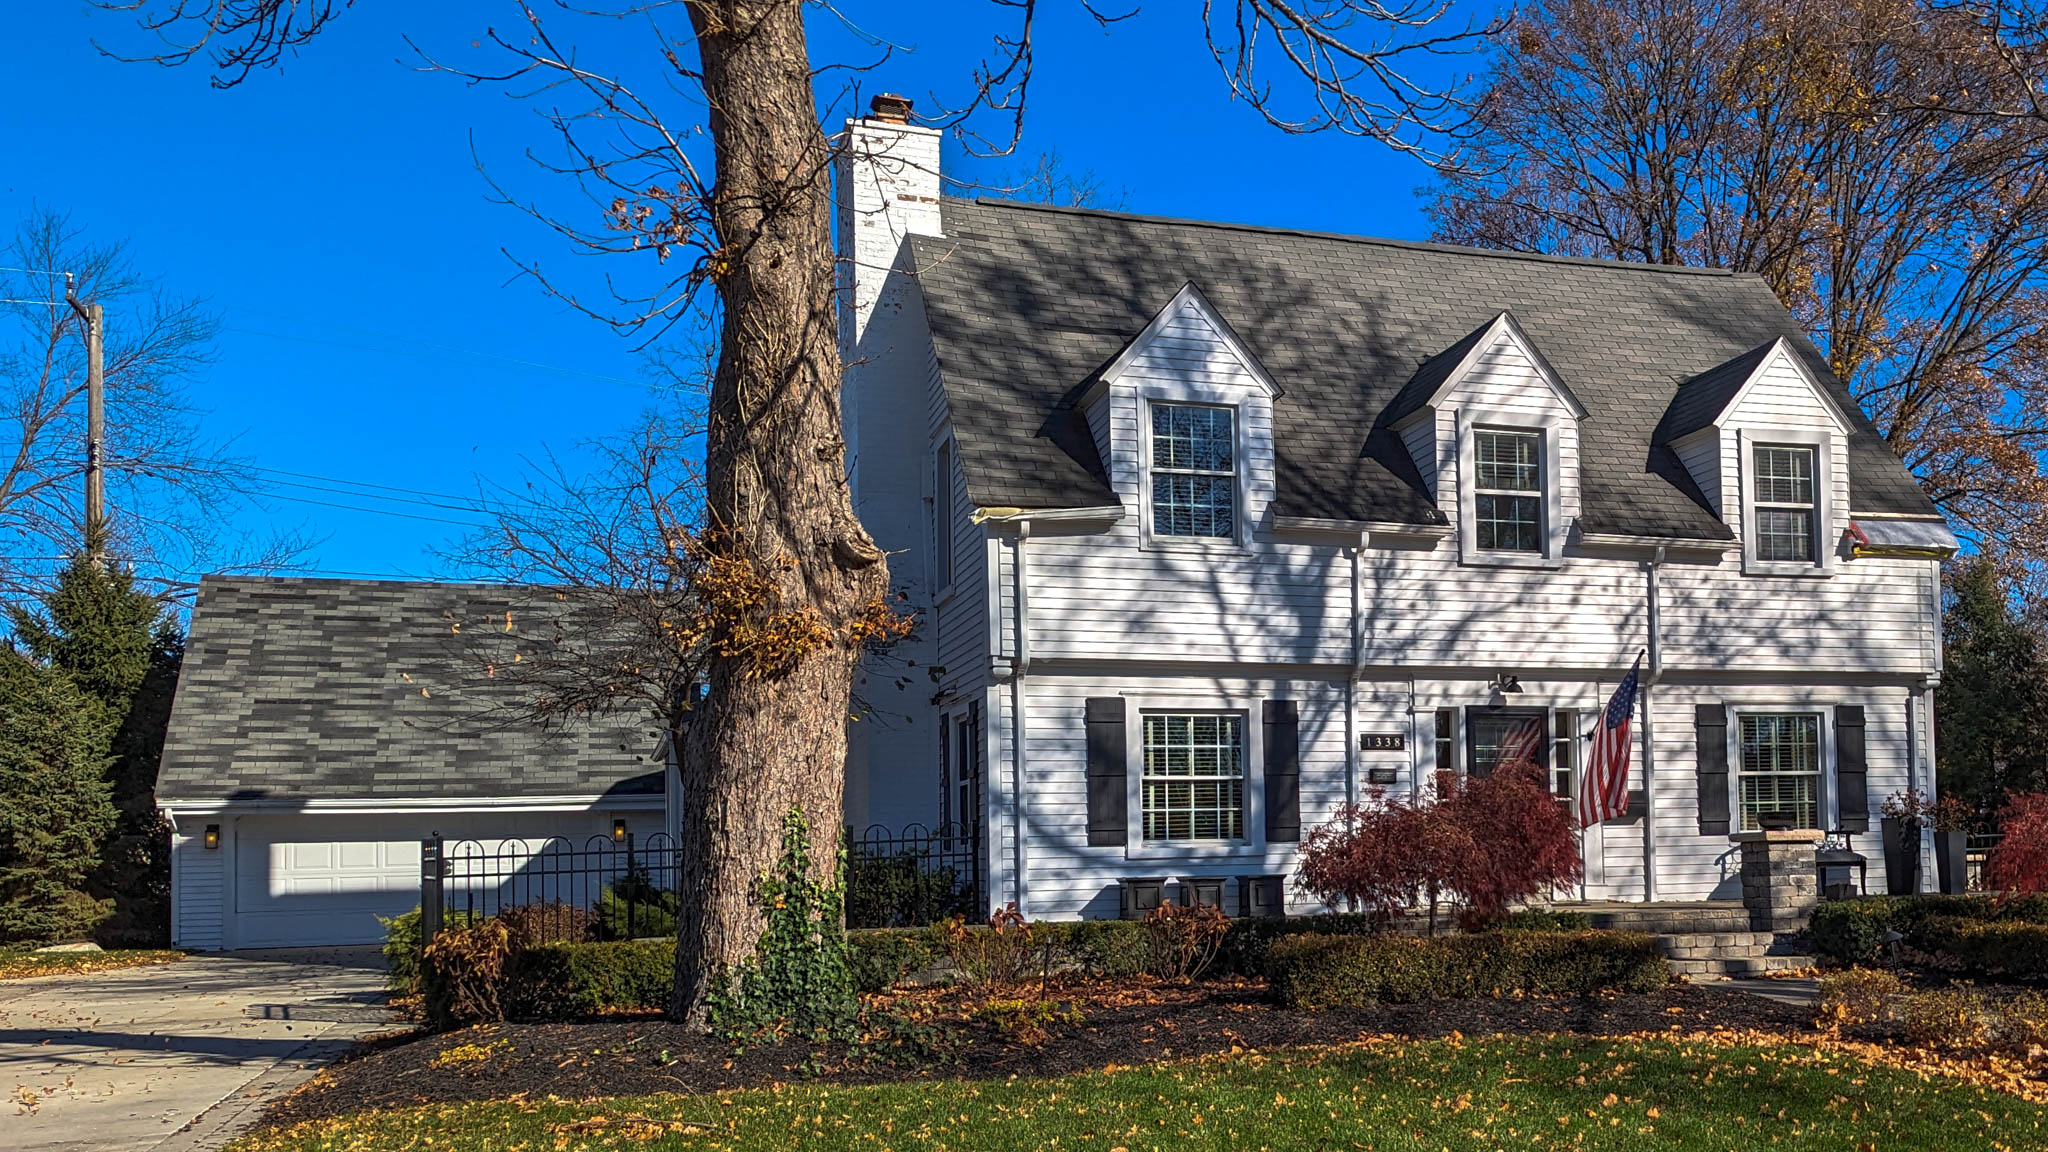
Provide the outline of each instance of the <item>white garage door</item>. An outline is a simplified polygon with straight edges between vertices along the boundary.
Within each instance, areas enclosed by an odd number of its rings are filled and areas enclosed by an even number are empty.
[[[381,943],[385,933],[377,917],[393,917],[413,909],[420,900],[420,840],[437,832],[451,840],[469,836],[544,838],[563,834],[581,840],[609,828],[612,813],[438,813],[429,814],[244,816],[236,822],[232,948],[327,946]],[[659,816],[635,812],[640,821]]]

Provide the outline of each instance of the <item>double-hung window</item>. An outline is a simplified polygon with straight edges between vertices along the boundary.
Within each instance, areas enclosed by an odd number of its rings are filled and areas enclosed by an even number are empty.
[[[1537,432],[1478,429],[1473,431],[1475,544],[1480,551],[1542,553],[1544,549],[1543,501],[1543,435]]]
[[[1816,559],[1818,496],[1816,477],[1818,452],[1811,446],[1759,445],[1754,448],[1753,511],[1753,552],[1758,562],[1813,563]]]
[[[1551,761],[1551,789],[1554,795],[1561,798],[1571,798],[1574,793],[1579,764],[1579,749],[1578,714],[1571,709],[1558,709],[1553,714],[1553,745]]]
[[[1233,539],[1237,531],[1237,461],[1233,409],[1206,405],[1155,403],[1151,406],[1151,470],[1153,534],[1166,537]]]
[[[1760,829],[1764,815],[1788,816],[1794,828],[1820,828],[1821,718],[1817,713],[1752,713],[1739,716],[1738,796],[1741,832]]]
[[[1246,753],[1244,716],[1240,713],[1144,713],[1142,720],[1143,743],[1142,814],[1145,840],[1154,842],[1235,841],[1244,839]]]

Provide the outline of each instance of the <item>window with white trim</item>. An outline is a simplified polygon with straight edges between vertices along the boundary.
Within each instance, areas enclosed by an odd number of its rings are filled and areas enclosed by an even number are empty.
[[[1165,537],[1233,539],[1237,530],[1237,456],[1234,437],[1235,410],[1218,406],[1154,402],[1151,407],[1152,532]]]
[[[948,588],[953,584],[954,554],[954,514],[952,472],[952,445],[949,441],[939,444],[935,465],[934,510],[934,584],[937,591]]]
[[[1542,554],[1544,550],[1543,433],[1531,431],[1512,431],[1482,428],[1473,430],[1474,471],[1473,480],[1476,547],[1482,551]]]
[[[1754,557],[1761,562],[1814,563],[1817,558],[1817,528],[1819,505],[1817,479],[1818,452],[1813,446],[1760,444],[1753,448],[1753,523],[1751,527]]]
[[[1821,828],[1820,795],[1821,757],[1821,715],[1812,712],[1748,713],[1739,715],[1738,734],[1737,795],[1741,831],[1758,831],[1765,815],[1788,815],[1794,828]]]
[[[1561,798],[1573,797],[1579,763],[1579,719],[1576,710],[1558,709],[1553,714],[1553,751],[1550,763],[1552,793]]]
[[[1143,713],[1142,714],[1143,761],[1141,787],[1143,839],[1153,842],[1244,840],[1246,725],[1243,713]]]

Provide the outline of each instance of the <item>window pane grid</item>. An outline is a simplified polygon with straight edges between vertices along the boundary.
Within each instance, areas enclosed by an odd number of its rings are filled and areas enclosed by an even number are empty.
[[[1809,447],[1759,446],[1754,450],[1754,536],[1756,555],[1762,561],[1808,563],[1815,561],[1817,494],[1815,475],[1817,452]]]
[[[1235,475],[1233,414],[1230,409],[1207,406],[1158,404],[1152,406],[1153,529],[1158,535],[1228,538],[1235,534]]]
[[[1790,813],[1796,828],[1819,828],[1820,722],[1815,714],[1742,715],[1739,727],[1739,797],[1742,831],[1756,831],[1762,814],[1778,812]]]
[[[1474,505],[1476,546],[1489,551],[1541,552],[1542,437],[1534,433],[1479,430],[1474,432]]]
[[[1153,841],[1198,840],[1237,840],[1243,838],[1244,781],[1244,720],[1237,714],[1147,714],[1143,719],[1143,773],[1141,798],[1144,838]]]

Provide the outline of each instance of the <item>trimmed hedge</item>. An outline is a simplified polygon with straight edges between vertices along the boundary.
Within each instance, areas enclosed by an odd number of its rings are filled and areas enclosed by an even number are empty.
[[[672,997],[676,947],[673,939],[588,942],[557,942],[537,944],[519,951],[512,961],[506,1003],[507,1015],[517,1019],[566,1019],[614,1011],[667,1011]]]
[[[871,994],[884,992],[945,954],[932,929],[912,929],[873,929],[851,930],[847,931],[848,961],[856,991]]]
[[[1984,921],[1952,916],[1932,916],[1917,924],[1910,938],[1914,947],[1953,959],[1965,969],[1978,974],[2033,980],[2048,978],[2048,924],[2011,920]]]
[[[1650,992],[1667,984],[1670,969],[1654,937],[1643,933],[1516,931],[1444,937],[1432,939],[1396,936],[1300,936],[1274,941],[1269,949],[1267,975],[1273,997],[1290,1008],[1315,1009],[1526,993],[1587,995],[1604,991]]]
[[[2002,896],[1961,895],[1918,895],[1894,897],[1871,897],[1822,903],[1813,913],[1808,929],[1816,954],[1846,965],[1875,964],[1885,960],[1883,938],[1887,932],[1897,930],[1909,945],[1921,951],[1947,953],[1943,942],[1960,939],[1952,927],[1932,937],[1928,928],[1937,921],[1951,920],[1977,924],[2048,925],[2048,895]],[[2048,963],[2034,970],[2048,977]],[[1978,966],[1959,956],[1968,967]],[[1973,944],[1972,956],[1980,953]]]

